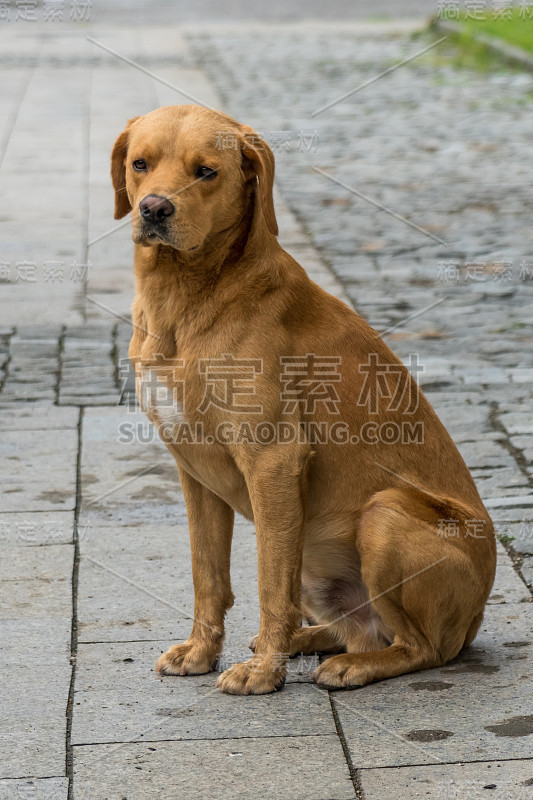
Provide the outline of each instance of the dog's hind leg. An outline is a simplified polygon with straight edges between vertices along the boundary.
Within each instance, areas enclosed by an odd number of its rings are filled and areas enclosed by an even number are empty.
[[[495,560],[495,544],[490,519],[486,518],[486,536],[468,540],[464,518],[451,506],[421,492],[394,489],[380,492],[371,499],[363,511],[356,544],[361,558],[361,574],[369,593],[370,602],[393,637],[392,645],[372,652],[350,652],[330,658],[315,671],[314,679],[318,684],[330,688],[348,688],[422,669],[442,665],[455,656],[475,635],[493,579]],[[441,537],[438,519],[457,515],[459,538],[450,539]]]
[[[296,655],[301,653],[305,655],[310,655],[316,653],[336,653],[344,651],[344,646],[335,633],[328,625],[314,625],[307,627],[302,627],[295,633],[291,641],[291,655]]]
[[[303,627],[296,631],[291,640],[289,651],[289,656],[294,656],[299,654],[310,655],[317,653],[336,653],[343,652],[345,648],[333,630],[327,625],[313,625],[308,627]],[[256,635],[249,641],[249,647],[254,652],[258,636]]]

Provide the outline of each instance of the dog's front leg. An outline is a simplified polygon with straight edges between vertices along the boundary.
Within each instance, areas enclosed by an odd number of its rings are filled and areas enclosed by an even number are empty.
[[[258,580],[260,611],[260,625],[254,657],[246,662],[233,665],[218,678],[217,686],[226,692],[234,694],[264,694],[282,688],[285,682],[286,664],[293,635],[301,623],[300,593],[301,585],[301,568],[304,528],[304,516],[307,452],[296,451],[292,455],[283,445],[275,449],[283,452],[266,453],[256,460],[246,476],[256,527],[258,558]]]
[[[181,469],[180,476],[185,498],[189,523],[195,601],[193,625],[191,635],[184,643],[175,645],[158,659],[156,669],[166,675],[202,674],[213,670],[218,656],[221,651],[224,637],[224,617],[227,610],[232,606],[234,598],[231,588],[230,573],[230,557],[234,515],[233,510],[222,500]]]

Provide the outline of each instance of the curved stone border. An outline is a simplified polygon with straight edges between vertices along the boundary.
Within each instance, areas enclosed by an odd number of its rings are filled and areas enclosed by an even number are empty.
[[[484,45],[500,57],[511,63],[529,71],[533,71],[533,56],[517,46],[511,45],[502,40],[484,33],[476,33],[470,29],[463,26],[459,23],[441,20],[434,18],[431,23],[430,27],[439,32],[447,33],[457,35],[461,35],[465,33],[472,33],[473,38],[479,43]]]

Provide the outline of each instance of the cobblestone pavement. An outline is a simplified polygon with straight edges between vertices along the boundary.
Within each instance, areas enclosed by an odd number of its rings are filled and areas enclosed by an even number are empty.
[[[9,78],[2,87],[0,130],[4,207],[0,221],[0,457],[3,481],[0,527],[2,713],[0,717],[0,799],[116,800],[229,798],[303,800],[496,797],[522,800],[533,796],[531,665],[533,538],[532,312],[533,294],[532,202],[528,166],[533,77],[519,72],[480,73],[456,69],[446,42],[319,113],[323,107],[433,43],[432,37],[413,38],[406,20],[396,24],[247,25],[121,28],[98,25],[7,25],[0,29],[1,62]],[[256,127],[277,152],[277,210],[282,242],[321,285],[354,305],[406,361],[413,353],[424,368],[420,381],[470,467],[500,534],[498,573],[481,631],[473,646],[445,667],[330,696],[310,683],[314,658],[294,659],[285,691],[265,697],[231,697],[214,690],[214,675],[161,679],[152,671],[159,652],[188,635],[193,606],[185,508],[173,464],[147,422],[128,405],[131,389],[126,359],[132,286],[130,232],[113,221],[108,166],[110,148],[126,119],[161,104],[184,102],[184,96],[89,41],[87,34],[192,96]],[[247,639],[257,629],[255,542],[250,524],[237,520],[234,551],[235,608],[229,614],[224,665],[245,656]]]

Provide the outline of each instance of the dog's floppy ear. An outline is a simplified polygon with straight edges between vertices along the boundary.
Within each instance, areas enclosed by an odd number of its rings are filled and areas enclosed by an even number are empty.
[[[113,186],[115,193],[115,200],[114,219],[120,219],[130,212],[132,207],[129,200],[126,188],[126,159],[128,146],[129,130],[131,125],[139,118],[136,117],[129,120],[126,127],[116,140],[112,151],[111,160],[111,177]]]
[[[257,177],[258,185],[257,197],[259,198],[260,208],[269,231],[274,235],[278,236],[278,229],[273,200],[273,187],[275,163],[272,151],[263,139],[248,126],[241,126],[243,136],[242,141],[243,170],[247,178]]]

